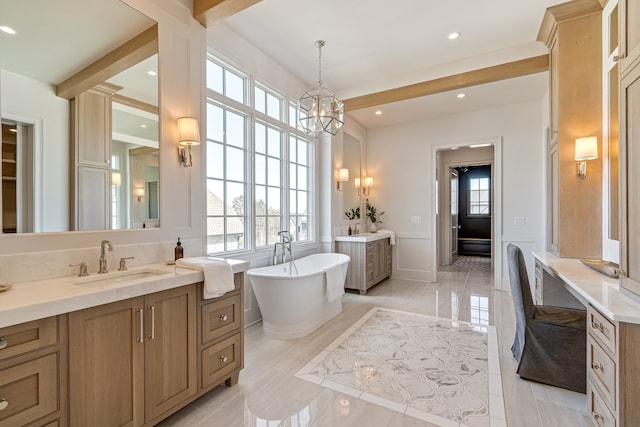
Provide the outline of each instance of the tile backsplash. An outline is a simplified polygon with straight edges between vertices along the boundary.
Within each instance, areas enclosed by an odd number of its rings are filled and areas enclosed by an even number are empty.
[[[55,251],[50,251],[23,253],[0,256],[0,283],[14,284],[24,282],[76,275],[79,271],[78,267],[69,267],[69,264],[87,263],[89,273],[94,274],[98,272],[100,253],[100,245],[96,243],[94,247]],[[112,252],[106,251],[107,265],[108,271],[117,271],[121,257],[135,257],[127,261],[127,265],[131,267],[173,260],[174,254],[175,241],[120,245],[114,243]],[[203,243],[201,239],[187,239],[182,241],[185,257],[198,256],[202,255]]]

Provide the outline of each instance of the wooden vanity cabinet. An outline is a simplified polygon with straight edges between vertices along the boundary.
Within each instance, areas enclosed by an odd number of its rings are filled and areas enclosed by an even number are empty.
[[[197,359],[196,334],[197,322],[196,299],[196,285],[189,285],[144,296],[86,309],[69,314],[70,377],[70,425],[75,426],[104,425],[115,426],[137,426],[156,423],[173,412],[197,393]]]
[[[362,295],[366,294],[367,290],[373,286],[391,275],[392,269],[392,251],[389,237],[380,239],[368,242],[336,241],[336,252],[345,254],[350,256],[351,260],[349,264],[347,275],[345,283],[345,288],[358,290]]]
[[[65,316],[56,316],[35,321],[20,324],[0,329],[0,427],[27,426],[66,426],[66,356],[66,326]]]

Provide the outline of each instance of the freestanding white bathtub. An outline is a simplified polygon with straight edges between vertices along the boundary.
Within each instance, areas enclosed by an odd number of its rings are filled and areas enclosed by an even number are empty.
[[[294,267],[290,273],[290,263],[281,264],[253,269],[247,271],[263,317],[263,333],[269,337],[283,340],[300,338],[309,334],[326,322],[340,313],[342,309],[342,298],[340,297],[331,302],[327,299],[326,268],[339,264],[346,270],[350,259],[348,255],[333,253],[322,253],[308,256],[294,261]]]

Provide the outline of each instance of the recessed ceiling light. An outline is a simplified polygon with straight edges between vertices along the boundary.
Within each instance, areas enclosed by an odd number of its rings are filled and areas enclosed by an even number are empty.
[[[16,33],[16,32],[13,28],[6,26],[0,26],[0,31],[11,35],[15,35]]]
[[[457,39],[460,35],[460,33],[458,32],[453,32],[449,34],[448,37],[449,40],[453,40]]]
[[[375,110],[375,115],[381,115],[382,113],[382,111],[378,110],[376,112]]]
[[[465,97],[467,95],[463,93],[459,93],[457,96],[457,98],[461,98],[460,99]]]
[[[451,147],[450,150],[455,150],[459,149],[459,147]]]
[[[149,74],[151,76],[156,76],[157,74],[157,72],[153,70],[149,70],[148,72],[147,70],[147,74]]]
[[[487,147],[491,145],[490,143],[483,143],[479,144],[474,144],[469,146],[469,148],[474,148]]]
[[[145,124],[141,124],[140,127],[143,128],[147,128],[147,125]]]

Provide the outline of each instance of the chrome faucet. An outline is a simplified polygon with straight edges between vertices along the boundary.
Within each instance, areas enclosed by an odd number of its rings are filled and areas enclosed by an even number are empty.
[[[354,234],[358,235],[360,231],[359,230],[359,226],[361,225],[360,223],[356,223],[354,227]]]
[[[280,263],[286,263],[286,253],[288,250],[290,261],[294,260],[293,259],[291,243],[291,235],[289,231],[283,230],[277,233],[280,237],[280,241],[275,243],[274,246],[272,260],[272,264],[274,265],[278,264],[277,259],[277,252],[278,246],[282,246],[281,253],[281,259]]]
[[[105,252],[105,245],[108,245],[108,249],[111,253],[113,250],[113,246],[110,240],[102,240],[101,245],[101,254],[99,262],[99,269],[98,273],[100,274],[104,273],[108,273],[107,266],[107,262]]]

